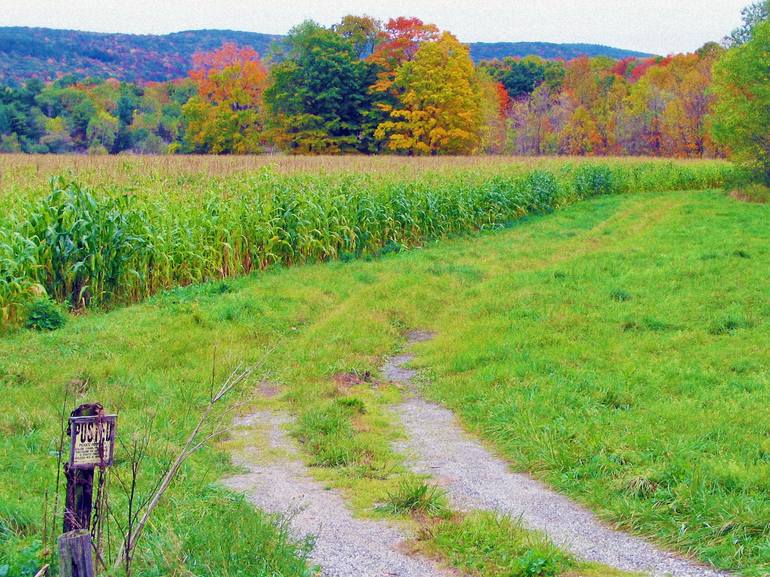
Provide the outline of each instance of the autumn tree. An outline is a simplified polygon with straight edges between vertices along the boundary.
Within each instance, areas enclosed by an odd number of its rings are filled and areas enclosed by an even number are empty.
[[[557,91],[544,83],[537,88],[529,98],[512,102],[509,113],[510,123],[510,136],[513,153],[524,155],[531,155],[554,154],[558,152],[558,138],[557,129],[559,113],[559,95]]]
[[[390,114],[390,119],[380,124],[376,132],[376,137],[387,140],[388,149],[409,154],[472,154],[480,147],[482,115],[479,84],[468,49],[451,34],[445,31],[437,41],[423,43],[411,59],[398,68],[393,86],[401,92],[398,106]]]
[[[196,152],[229,153],[246,154],[260,151],[263,139],[263,95],[267,80],[267,70],[261,61],[257,52],[250,48],[240,48],[232,43],[225,43],[219,50],[209,53],[197,53],[193,59],[193,68],[188,75],[198,88],[198,95],[184,105],[186,128],[185,140],[189,149]]]
[[[574,112],[569,121],[561,132],[560,137],[560,145],[562,153],[572,155],[589,155],[595,153],[601,144],[601,138],[594,120],[589,112],[583,106],[579,106]]]
[[[610,74],[602,81],[600,96],[592,106],[592,115],[595,120],[601,143],[593,152],[594,154],[617,155],[622,154],[621,135],[619,121],[622,115],[625,100],[628,94],[628,83],[621,75]]]
[[[287,37],[285,59],[272,68],[270,85],[264,95],[272,117],[272,134],[277,145],[288,152],[296,154],[331,154],[345,152],[369,152],[377,149],[373,135],[375,126],[368,113],[375,108],[375,98],[368,88],[375,81],[376,69],[371,63],[359,59],[355,46],[347,37],[309,21],[294,28]]]
[[[439,39],[439,30],[434,24],[427,24],[418,18],[398,17],[387,22],[384,29],[380,32],[379,42],[376,49],[368,60],[378,68],[378,78],[372,89],[376,92],[397,96],[397,90],[394,85],[398,69],[404,64],[414,59],[422,44]]]
[[[624,103],[623,118],[624,128],[622,140],[626,154],[661,156],[664,152],[664,114],[666,109],[675,96],[671,93],[674,85],[672,76],[667,68],[670,61],[666,60],[646,69],[645,73],[638,81],[631,84],[628,96]]]
[[[627,155],[695,157],[726,155],[730,150],[736,158],[760,167],[767,134],[765,125],[767,65],[762,23],[767,21],[769,0],[761,0],[744,10],[744,24],[730,39],[731,50],[711,41],[693,53],[647,58],[580,57],[568,62],[545,60],[536,56],[488,61],[474,69],[466,50],[453,37],[416,18],[397,17],[383,24],[371,17],[349,15],[328,29],[309,21],[295,28],[273,55],[276,63],[269,74],[254,50],[229,44],[214,52],[196,55],[188,78],[165,82],[130,83],[67,75],[47,84],[33,80],[22,86],[0,86],[0,150],[29,152],[252,153],[271,145],[297,154],[398,152],[409,154],[485,153]],[[720,79],[712,86],[713,70],[720,70]]]
[[[581,107],[588,109],[594,105],[599,95],[600,91],[599,85],[590,60],[586,57],[579,57],[567,63],[565,68],[564,89],[565,94],[572,99],[576,107]]]
[[[380,21],[372,17],[364,15],[364,16],[347,15],[337,24],[332,27],[332,30],[350,42],[359,58],[363,59],[371,56],[380,43],[383,41],[382,29],[382,25]]]
[[[624,80],[613,72],[616,63],[612,59],[579,57],[566,64],[560,103],[568,120],[563,124],[560,147],[566,154],[606,154],[616,148],[616,132],[615,119],[620,100],[625,95]]]
[[[482,121],[481,149],[484,153],[497,154],[504,152],[507,138],[507,126],[508,114],[511,104],[511,100],[503,84],[495,80],[483,69],[479,69],[477,73],[480,92]]]
[[[662,121],[663,154],[668,156],[693,157],[702,157],[710,146],[706,124],[706,117],[714,100],[708,89],[711,82],[711,69],[714,59],[714,53],[707,50],[699,54],[676,55],[663,70],[666,79],[662,84],[668,92],[669,99],[663,112]]]
[[[748,41],[727,51],[715,65],[713,91],[717,98],[712,120],[713,137],[728,148],[735,159],[756,170],[766,185],[770,185],[770,73],[770,22],[765,20],[753,27]]]

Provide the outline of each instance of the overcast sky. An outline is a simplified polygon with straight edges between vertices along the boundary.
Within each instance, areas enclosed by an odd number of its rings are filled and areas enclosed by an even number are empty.
[[[534,41],[599,43],[617,47],[661,54],[694,50],[709,40],[719,40],[740,23],[740,9],[751,0],[480,0],[474,2],[461,0],[107,0],[0,0],[0,26],[37,26],[108,32],[145,33],[165,33],[189,29],[216,28],[283,34],[292,26],[308,18],[327,25],[336,22],[345,14],[369,14],[382,19],[400,15],[416,16],[453,32],[463,41]]]

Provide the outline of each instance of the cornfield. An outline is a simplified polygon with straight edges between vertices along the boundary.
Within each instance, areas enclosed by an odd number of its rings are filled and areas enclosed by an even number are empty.
[[[652,191],[718,188],[735,175],[731,164],[715,161],[661,161],[640,159],[508,161],[415,161],[404,159],[313,160],[294,168],[285,160],[255,166],[243,160],[193,159],[152,161],[146,159],[74,160],[75,172],[60,160],[51,161],[10,157],[1,161],[0,234],[0,326],[17,323],[25,303],[45,295],[74,308],[132,303],[165,288],[246,274],[275,264],[290,265],[375,254],[387,247],[408,247],[449,234],[498,227],[528,214],[547,212],[594,195]]]

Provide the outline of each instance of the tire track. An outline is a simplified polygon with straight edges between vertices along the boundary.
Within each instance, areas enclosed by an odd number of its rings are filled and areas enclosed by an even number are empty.
[[[248,456],[259,457],[261,452],[249,444],[234,456],[235,463],[248,469],[248,473],[228,478],[222,482],[229,488],[244,494],[253,505],[262,510],[286,516],[293,536],[298,539],[311,538],[315,544],[310,559],[321,568],[321,575],[328,577],[447,577],[448,574],[426,559],[409,555],[402,550],[402,545],[409,537],[389,522],[355,518],[338,492],[326,488],[310,476],[285,428],[292,421],[286,415],[265,411],[247,416],[236,421],[235,439],[243,441],[258,428],[266,428],[269,452],[278,456],[265,462],[256,462]]]
[[[546,533],[555,543],[583,560],[597,562],[626,571],[650,573],[656,577],[726,577],[727,573],[708,568],[656,547],[642,539],[611,528],[600,521],[587,509],[526,475],[511,472],[507,463],[492,453],[463,429],[452,412],[442,406],[422,400],[416,392],[413,381],[417,371],[404,367],[414,356],[408,353],[390,358],[382,369],[385,378],[410,390],[413,395],[394,409],[407,435],[407,439],[396,444],[395,449],[405,455],[414,472],[431,476],[446,489],[454,505],[462,510],[480,510],[520,517],[526,526]],[[428,340],[431,335],[422,331],[409,334],[409,344]]]

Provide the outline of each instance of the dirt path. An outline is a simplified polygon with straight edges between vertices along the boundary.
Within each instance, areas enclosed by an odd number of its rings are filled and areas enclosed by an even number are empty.
[[[624,570],[650,573],[655,576],[694,577],[714,577],[727,575],[691,562],[657,548],[639,538],[611,529],[596,519],[591,512],[526,475],[511,472],[506,462],[495,456],[461,427],[452,412],[436,404],[427,402],[415,394],[394,409],[402,422],[408,438],[395,448],[406,455],[415,472],[431,475],[446,488],[455,506],[463,510],[485,510],[521,517],[527,526],[544,531],[556,543],[583,559],[598,562]],[[404,354],[390,359],[383,368],[384,377],[394,382],[402,383],[414,393],[412,380],[417,372],[404,366],[414,355]],[[427,340],[431,336],[426,333],[411,333],[410,343]]]
[[[354,518],[340,495],[336,492],[325,489],[323,485],[310,477],[285,429],[290,419],[284,415],[268,412],[260,412],[236,421],[235,439],[245,440],[261,428],[265,428],[269,445],[268,451],[247,446],[233,458],[250,471],[246,474],[226,479],[223,484],[245,495],[258,508],[272,513],[289,514],[291,530],[295,537],[301,539],[309,535],[314,537],[315,546],[311,556],[313,562],[322,568],[321,575],[331,577],[438,577],[447,575],[429,561],[409,555],[398,549],[407,538],[400,530],[386,522]],[[266,460],[259,458],[266,453],[272,457]]]

